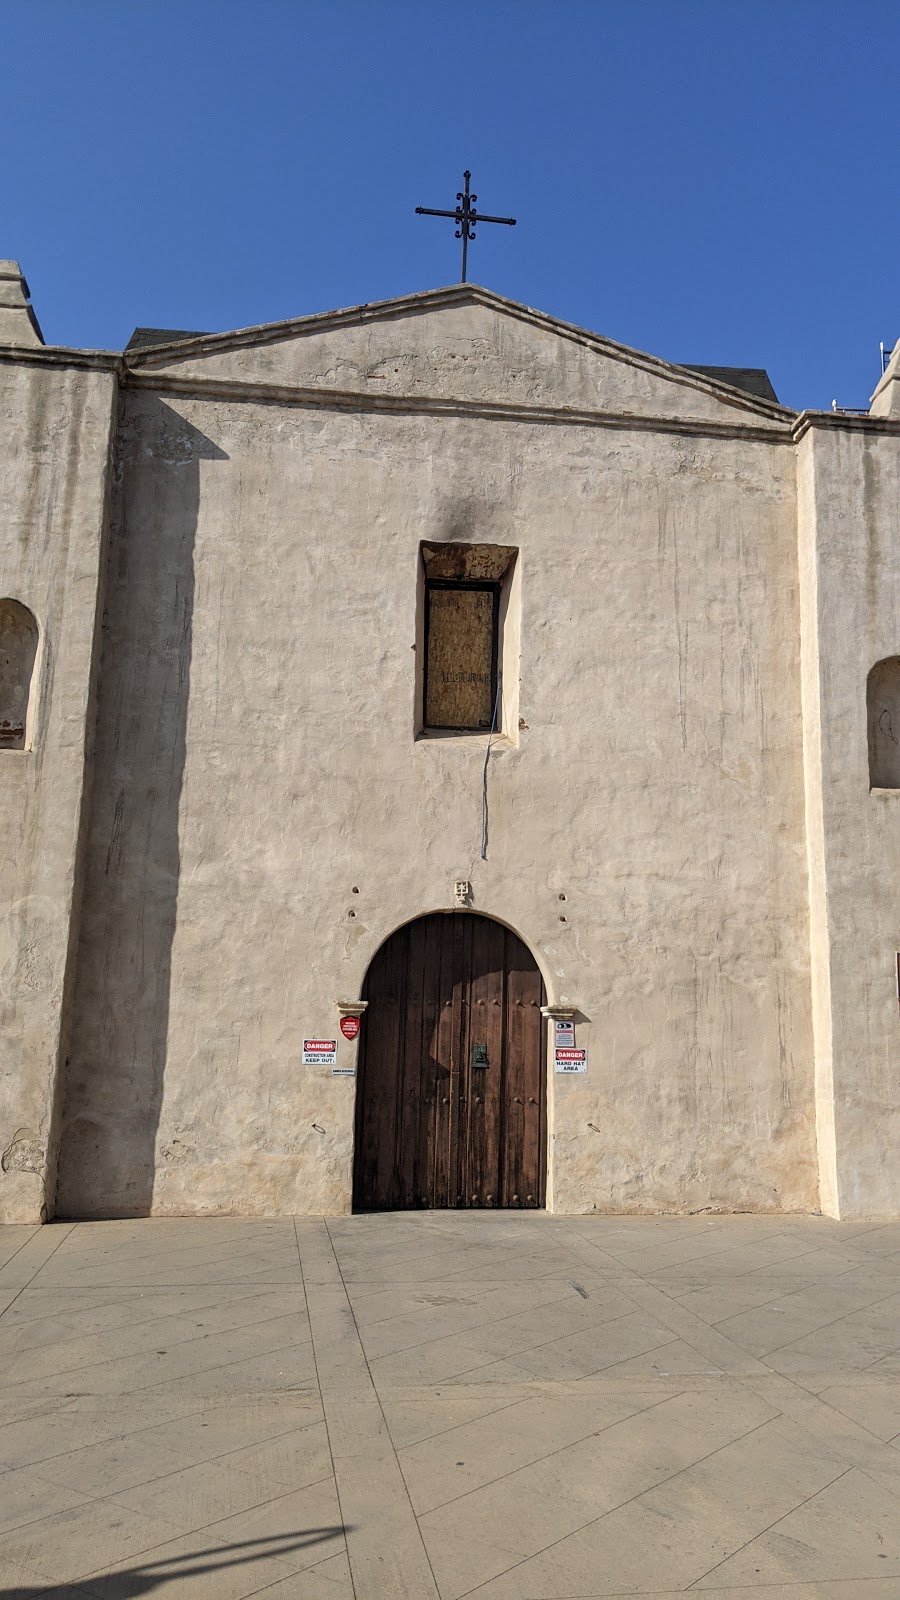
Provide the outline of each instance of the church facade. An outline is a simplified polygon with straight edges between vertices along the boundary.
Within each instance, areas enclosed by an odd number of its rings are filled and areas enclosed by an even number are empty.
[[[864,416],[787,410],[759,375],[674,366],[468,285],[230,334],[140,332],[122,354],[45,346],[16,263],[1,263],[0,284],[0,1218],[328,1214],[409,1206],[542,1207],[562,1213],[817,1212],[843,1217],[900,1215],[900,352]]]

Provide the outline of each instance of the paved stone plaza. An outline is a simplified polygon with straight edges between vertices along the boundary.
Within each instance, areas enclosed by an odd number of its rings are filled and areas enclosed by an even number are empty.
[[[207,1597],[224,1600],[265,1593],[272,1600],[561,1600],[565,1597],[701,1594],[708,1600],[900,1600],[900,1224],[830,1222],[820,1218],[557,1218],[541,1214],[423,1213],[356,1217],[337,1221],[150,1220],[3,1229],[0,1275],[0,1596]]]

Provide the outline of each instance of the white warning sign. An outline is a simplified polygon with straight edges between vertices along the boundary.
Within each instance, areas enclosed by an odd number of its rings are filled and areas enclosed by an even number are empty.
[[[554,1067],[555,1073],[579,1073],[583,1074],[587,1072],[587,1051],[582,1049],[557,1048],[555,1052],[555,1062]]]
[[[302,1056],[303,1064],[312,1064],[334,1066],[336,1062],[337,1043],[335,1039],[328,1040],[316,1039],[304,1039]]]

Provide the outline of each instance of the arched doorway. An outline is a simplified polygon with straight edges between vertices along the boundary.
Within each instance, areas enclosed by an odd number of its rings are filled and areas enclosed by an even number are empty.
[[[354,1207],[362,1211],[432,1207],[538,1208],[544,1205],[546,1158],[546,1064],[543,981],[535,960],[520,939],[503,925],[480,915],[458,912],[427,915],[400,928],[377,952],[367,974],[362,995],[368,1002],[359,1050],[354,1171]]]

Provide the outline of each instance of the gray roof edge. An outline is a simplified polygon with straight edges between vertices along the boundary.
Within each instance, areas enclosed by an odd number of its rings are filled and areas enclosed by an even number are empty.
[[[704,363],[683,363],[685,370],[706,376],[712,381],[725,384],[779,405],[778,399],[767,370],[762,367],[736,366],[726,366]]]
[[[162,329],[150,327],[136,327],[124,348],[124,353],[140,351],[161,346],[166,346],[211,337],[207,332],[195,330]]]

